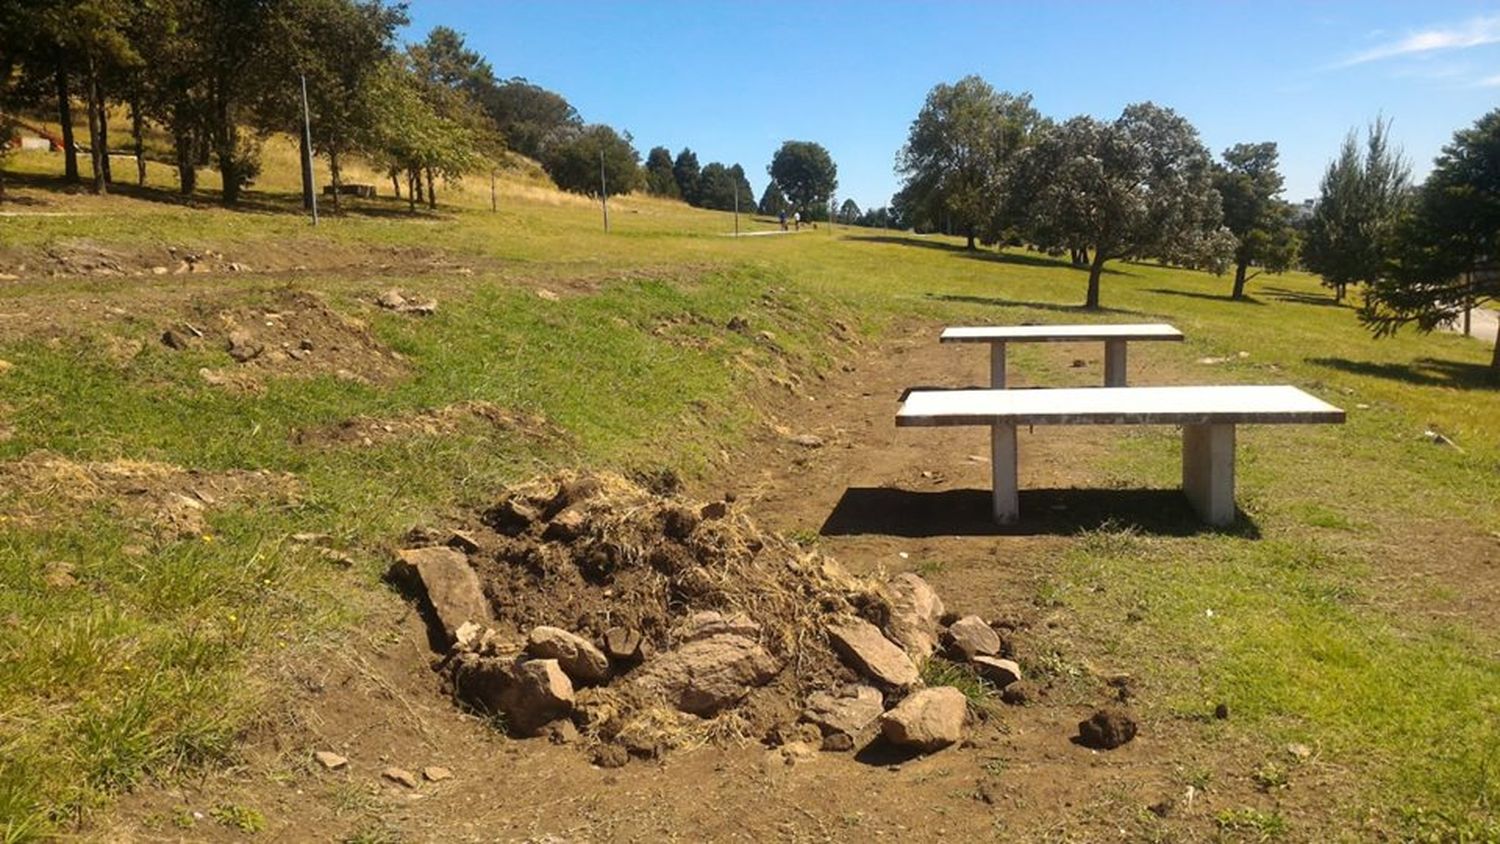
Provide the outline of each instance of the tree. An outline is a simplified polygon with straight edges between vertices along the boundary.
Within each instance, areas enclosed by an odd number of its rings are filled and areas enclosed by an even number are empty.
[[[1151,257],[1200,265],[1227,256],[1233,240],[1220,226],[1220,199],[1212,184],[1212,159],[1192,125],[1173,111],[1148,102],[1130,105],[1115,122],[1107,124],[1086,116],[1073,117],[1020,155],[1012,201],[1025,210],[1025,231],[1035,244],[1050,250],[1083,249],[1092,252],[1085,308],[1096,309],[1100,306],[1100,280],[1106,261],[1120,258]]]
[[[550,147],[571,137],[582,128],[582,120],[572,105],[561,95],[536,85],[521,77],[515,77],[491,86],[483,86],[477,98],[502,135],[508,148],[539,161],[544,160]]]
[[[1308,269],[1322,276],[1324,284],[1334,288],[1337,301],[1343,301],[1348,284],[1371,283],[1378,279],[1391,251],[1393,231],[1406,203],[1410,187],[1410,169],[1400,152],[1390,146],[1388,121],[1378,119],[1368,128],[1363,153],[1353,130],[1346,137],[1338,158],[1329,164],[1321,183],[1320,196],[1309,223],[1301,257]]]
[[[728,168],[728,173],[734,184],[734,188],[737,195],[737,208],[741,211],[748,213],[756,207],[753,189],[748,180],[746,172],[740,164],[736,163]]]
[[[905,177],[906,204],[946,227],[964,232],[969,250],[975,248],[976,237],[1002,205],[1006,179],[1005,165],[1017,150],[1030,143],[1045,121],[1031,105],[1031,96],[998,92],[980,77],[970,75],[951,85],[941,83],[932,89],[909,130],[908,141],[898,154],[897,171]]]
[[[598,124],[586,127],[573,138],[557,145],[545,163],[546,169],[557,185],[562,189],[591,196],[598,196],[600,192],[601,161],[607,189],[610,195],[629,193],[639,186],[641,179],[640,158],[628,135],[622,136],[609,126]]]
[[[673,198],[681,198],[681,193],[678,187],[673,170],[673,160],[669,148],[658,146],[651,149],[648,154],[645,166],[645,190],[652,195]]]
[[[479,95],[493,85],[493,75],[489,65],[480,55],[466,47],[462,35],[447,27],[436,27],[424,42],[410,46],[406,52],[410,72],[417,81],[419,92],[437,118],[454,125],[462,126],[471,143],[479,144],[491,158],[499,157],[504,143],[497,134],[495,124],[480,104]],[[462,178],[464,170],[443,171],[436,167],[425,167],[422,172],[426,179],[426,196],[429,208],[437,208],[435,175],[442,175],[445,181]],[[473,158],[466,161],[466,166],[473,164]],[[368,0],[378,4],[379,0]]]
[[[788,204],[786,198],[774,180],[768,182],[756,207],[760,214],[772,216],[778,216],[787,210]]]
[[[1428,332],[1489,300],[1500,301],[1500,108],[1481,117],[1473,126],[1456,132],[1452,141],[1444,147],[1417,198],[1396,224],[1392,259],[1385,272],[1368,287],[1360,318],[1378,336],[1388,336],[1407,323],[1415,323],[1420,331]],[[1500,380],[1500,335],[1491,362],[1491,377]]]
[[[846,199],[839,208],[838,219],[839,222],[847,225],[853,225],[861,218],[861,211],[857,204],[853,199]]]
[[[1248,268],[1254,264],[1266,272],[1279,273],[1289,268],[1296,255],[1297,235],[1291,224],[1291,207],[1279,198],[1284,183],[1278,168],[1278,151],[1274,141],[1254,144],[1239,144],[1223,152],[1223,164],[1215,167],[1214,185],[1222,200],[1224,224],[1237,240],[1234,256],[1235,274],[1231,298],[1238,300],[1244,297],[1245,285],[1255,274],[1248,274]]]
[[[685,147],[678,155],[673,165],[673,173],[679,194],[685,201],[692,205],[697,205],[699,201],[700,181],[701,173],[697,155],[690,149]]]
[[[815,142],[788,140],[780,147],[768,168],[768,173],[784,193],[792,210],[800,211],[805,219],[817,219],[825,217],[829,199],[837,187],[837,168],[827,150]]]

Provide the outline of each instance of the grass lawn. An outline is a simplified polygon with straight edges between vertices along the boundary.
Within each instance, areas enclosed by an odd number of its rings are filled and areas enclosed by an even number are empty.
[[[594,204],[510,179],[502,185],[500,213],[489,213],[487,184],[450,191],[442,212],[408,218],[388,202],[310,228],[281,196],[244,212],[133,198],[65,198],[30,188],[49,216],[0,217],[0,271],[21,277],[0,285],[0,312],[122,308],[127,316],[83,320],[58,335],[11,319],[0,330],[0,464],[48,454],[85,467],[135,461],[212,473],[263,472],[290,476],[282,496],[228,500],[208,508],[198,532],[165,529],[80,486],[101,484],[98,474],[0,486],[0,802],[0,838],[22,841],[88,822],[123,788],[235,759],[237,738],[275,712],[277,667],[349,635],[372,605],[397,600],[379,578],[405,530],[488,500],[505,483],[560,464],[671,470],[712,478],[722,453],[763,420],[755,399],[780,379],[815,378],[844,354],[828,327],[837,319],[877,345],[899,330],[958,322],[1167,319],[1189,338],[1153,355],[1165,362],[1156,383],[1295,383],[1349,410],[1348,425],[1243,429],[1238,467],[1250,529],[1172,538],[1113,528],[1074,536],[1038,600],[1067,610],[1091,655],[1127,655],[1158,691],[1161,715],[1190,718],[1227,701],[1235,717],[1215,728],[1228,740],[1306,744],[1339,769],[1351,793],[1320,818],[1226,813],[1221,833],[1321,838],[1366,822],[1401,836],[1500,838],[1500,598],[1468,591],[1500,584],[1492,565],[1500,535],[1500,389],[1484,380],[1489,347],[1461,336],[1408,334],[1376,342],[1308,276],[1296,273],[1258,278],[1251,302],[1228,302],[1229,279],[1141,264],[1111,263],[1103,283],[1104,315],[1078,314],[1087,274],[1034,252],[966,253],[954,239],[842,228],[734,240],[730,216],[632,196],[612,201],[609,235]],[[174,353],[155,340],[184,301],[275,302],[285,286],[316,291],[404,358],[405,376],[379,384],[334,377],[267,377],[258,393],[205,383],[199,369],[232,366],[218,346]],[[124,251],[187,243],[248,261],[269,246],[422,248],[476,264],[470,276],[393,266],[384,272],[46,280],[16,266],[79,240]],[[540,438],[470,420],[440,434],[389,438],[363,448],[297,438],[357,416],[385,418],[478,400],[545,418],[558,435]],[[1175,433],[1150,429],[1115,437],[1097,472],[1103,485],[1173,485],[1178,470]],[[370,308],[371,293],[391,285],[434,293],[439,311],[422,320]],[[1040,349],[1015,350],[1011,365],[1038,382],[1082,377]],[[346,569],[292,536],[324,532],[354,559]],[[1288,761],[1268,753],[1264,777],[1273,789]],[[23,154],[14,166],[34,175],[50,164]],[[750,320],[749,332],[720,330],[736,315]],[[116,355],[120,341],[141,341],[138,352]],[[1459,580],[1432,572],[1457,563]]]

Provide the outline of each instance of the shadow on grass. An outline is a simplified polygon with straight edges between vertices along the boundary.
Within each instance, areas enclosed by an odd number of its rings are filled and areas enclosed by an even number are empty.
[[[219,200],[219,193],[200,190],[188,196],[173,188],[152,185],[142,186],[130,182],[118,181],[108,185],[109,194],[157,204],[186,208],[220,208],[243,213],[302,216],[308,213],[301,205],[301,193],[278,193],[249,190],[243,192],[235,206],[224,206]],[[446,219],[441,210],[434,211],[419,203],[415,211],[409,210],[407,200],[393,197],[353,200],[347,196],[341,198],[340,216],[392,219]],[[8,186],[28,188],[53,193],[78,196],[88,193],[86,184],[70,183],[60,176],[26,173],[5,175]],[[333,214],[331,197],[319,195],[318,200],[319,214],[327,216]],[[15,202],[18,198],[10,198],[7,203]]]
[[[1308,363],[1349,373],[1389,379],[1417,385],[1454,387],[1466,389],[1500,389],[1500,382],[1488,365],[1444,360],[1427,357],[1420,358],[1410,363],[1379,363],[1335,357],[1305,358]]]
[[[955,294],[942,294],[928,293],[925,298],[946,302],[983,305],[996,307],[1017,308],[1025,308],[1062,313],[1079,314],[1109,314],[1143,316],[1144,312],[1133,310],[1102,307],[1090,310],[1082,305],[1067,305],[1059,303],[1012,300],[996,297]]]
[[[1000,251],[987,248],[970,250],[963,245],[911,236],[849,234],[844,237],[849,240],[916,247],[945,252],[973,260],[1037,268],[1077,271],[1087,274],[1089,267],[1077,267],[1064,260],[1041,255]],[[1103,270],[1103,275],[1124,275],[1120,271],[1107,268]]]
[[[1248,296],[1238,300],[1232,299],[1229,295],[1205,293],[1193,291],[1176,290],[1164,288],[1151,288],[1144,291],[1158,294],[1192,298],[1224,303],[1241,304],[1263,306],[1267,303]]]
[[[883,535],[896,537],[1074,535],[1082,531],[1132,529],[1148,535],[1181,536],[1218,532],[1258,539],[1260,529],[1242,512],[1238,514],[1236,524],[1225,529],[1203,525],[1179,489],[1032,489],[1019,492],[1020,523],[1001,526],[993,521],[990,490],[965,489],[924,492],[889,488],[848,487],[820,529],[821,536]]]
[[[1259,289],[1263,294],[1278,301],[1323,307],[1342,308],[1352,308],[1353,306],[1346,303],[1336,301],[1332,296],[1321,296],[1301,291],[1297,291],[1279,287],[1264,286]]]

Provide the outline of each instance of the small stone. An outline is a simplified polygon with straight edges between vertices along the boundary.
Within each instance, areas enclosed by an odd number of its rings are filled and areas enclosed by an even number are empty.
[[[1289,754],[1300,761],[1304,761],[1308,759],[1312,756],[1312,750],[1308,745],[1300,743],[1294,743],[1287,745],[1286,749]]]
[[[536,659],[522,662],[513,669],[509,682],[500,695],[500,707],[506,715],[508,726],[520,736],[535,736],[540,729],[556,719],[566,716],[573,709],[574,693],[571,681],[555,659]]]
[[[980,656],[993,656],[999,653],[1001,648],[1001,641],[998,635],[983,619],[976,615],[970,615],[959,619],[949,626],[946,637],[950,653],[960,661],[968,661]]]
[[[1012,660],[997,657],[983,656],[977,656],[972,659],[970,664],[981,677],[996,687],[1003,690],[1021,679],[1021,670],[1019,664]]]
[[[381,307],[393,310],[399,310],[406,306],[407,301],[401,291],[395,288],[391,288],[378,295],[375,302]]]
[[[474,650],[481,640],[486,629],[480,625],[470,621],[465,621],[455,630],[455,647],[466,650]]]
[[[1230,709],[1227,703],[1221,702],[1216,705],[1214,712],[1215,719],[1222,720],[1227,720],[1230,716]]]
[[[560,628],[543,625],[533,628],[528,635],[526,650],[532,656],[545,660],[556,660],[571,679],[584,683],[599,683],[609,678],[610,670],[608,658],[589,640]]]
[[[168,273],[168,268],[160,265],[152,266],[150,271],[154,275],[164,275]]]
[[[538,289],[536,292],[537,297],[546,301],[556,302],[560,300],[559,295],[552,291],[545,289]]]
[[[419,782],[416,776],[410,772],[397,767],[389,767],[382,771],[382,776],[386,779],[404,786],[411,789],[415,789],[419,787]]]
[[[337,770],[346,766],[348,762],[346,757],[330,751],[316,751],[313,755],[315,760],[327,770]]]
[[[690,508],[683,506],[669,506],[662,511],[662,531],[668,537],[679,541],[687,539],[697,527],[700,522],[700,515]]]
[[[161,343],[169,348],[180,351],[188,348],[188,339],[173,329],[168,329],[162,334],[160,339]]]
[[[559,745],[565,745],[577,743],[581,738],[580,732],[572,720],[564,718],[552,722],[548,729],[548,737],[551,743]]]
[[[853,749],[855,742],[854,737],[846,733],[833,733],[824,737],[821,744],[821,750],[828,752],[846,752]]]
[[[720,501],[716,501],[704,505],[700,510],[699,516],[704,520],[715,520],[724,518],[728,512],[728,506],[726,502]]]
[[[1022,706],[1038,701],[1041,695],[1040,688],[1029,682],[1022,679],[1005,686],[1000,694],[1003,702],[1010,705]]]
[[[794,444],[805,448],[812,449],[822,448],[825,444],[822,438],[813,434],[802,434],[790,437],[790,442]]]
[[[731,331],[738,333],[746,333],[749,329],[749,323],[747,319],[742,316],[737,315],[730,318],[726,324],[726,328]]]
[[[430,782],[438,782],[449,779],[453,776],[451,770],[445,767],[437,766],[426,766],[422,772],[424,779]]]
[[[612,769],[622,767],[627,764],[630,758],[628,751],[619,745],[611,744],[605,744],[595,750],[593,762],[601,768]]]
[[[612,659],[622,662],[634,662],[641,658],[642,635],[637,630],[621,627],[613,627],[606,631],[604,638],[606,655]]]
[[[453,531],[446,542],[447,546],[468,554],[476,553],[480,551],[481,547],[477,541],[470,533],[463,531]]]
[[[513,537],[525,532],[541,517],[537,510],[518,498],[513,497],[502,501],[485,513],[485,521],[501,533]]]
[[[258,357],[264,350],[264,346],[248,332],[241,330],[235,330],[229,334],[226,347],[229,354],[235,361],[243,363]]]
[[[910,687],[918,683],[920,678],[916,666],[903,650],[886,638],[877,627],[862,619],[857,618],[828,625],[827,631],[835,651],[853,668],[885,685],[900,688]]]
[[[808,697],[807,705],[802,715],[802,719],[819,727],[825,735],[844,733],[852,736],[859,735],[881,715],[884,709],[883,695],[870,685],[847,685],[836,692],[815,692]]]
[[[919,690],[910,695],[894,708],[881,717],[882,736],[893,745],[931,753],[960,741],[967,710],[967,699],[957,688],[944,686]]]
[[[569,509],[557,514],[549,523],[543,533],[543,539],[548,541],[571,542],[584,534],[587,526],[587,520],[583,513],[575,509]]]
[[[1137,724],[1128,712],[1118,706],[1107,706],[1098,710],[1089,718],[1079,722],[1078,728],[1080,743],[1087,747],[1106,750],[1118,747],[1132,740],[1137,732]]]

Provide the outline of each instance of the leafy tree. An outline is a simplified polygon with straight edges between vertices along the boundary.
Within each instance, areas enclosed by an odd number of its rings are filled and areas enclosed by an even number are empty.
[[[662,146],[658,146],[651,149],[648,154],[645,166],[645,190],[652,195],[673,198],[681,198],[681,193],[678,187],[673,170],[673,160],[670,150]]]
[[[673,165],[673,174],[680,196],[690,204],[695,205],[699,204],[699,197],[701,173],[697,156],[693,151],[685,147],[678,155]]]
[[[628,135],[622,136],[609,126],[598,124],[586,127],[573,138],[557,145],[545,163],[546,169],[557,185],[562,189],[591,196],[598,196],[600,191],[601,159],[608,192],[612,195],[628,193],[639,187],[641,180],[640,158]]]
[[[907,142],[898,154],[897,171],[905,177],[905,203],[935,221],[950,221],[967,237],[967,247],[972,250],[981,228],[991,221],[996,209],[1002,207],[1006,180],[1005,165],[1017,150],[1030,143],[1045,121],[1031,105],[1031,96],[998,92],[979,76],[968,76],[951,85],[939,84],[930,91],[923,106],[910,128]]]
[[[1086,116],[1072,118],[1019,155],[1013,201],[1026,210],[1024,228],[1033,242],[1048,250],[1085,249],[1092,252],[1085,308],[1096,309],[1100,306],[1100,277],[1107,261],[1120,258],[1152,257],[1201,265],[1227,256],[1233,240],[1220,227],[1220,199],[1212,184],[1212,159],[1193,126],[1173,111],[1148,102],[1130,105],[1114,123],[1104,123]]]
[[[804,219],[826,217],[829,198],[837,187],[837,168],[827,150],[816,142],[788,140],[779,148],[768,168],[768,173],[786,195],[791,209],[801,211]]]
[[[1223,164],[1215,167],[1214,185],[1221,198],[1225,225],[1238,241],[1234,255],[1235,274],[1231,298],[1238,300],[1244,297],[1245,285],[1255,275],[1248,272],[1250,265],[1259,266],[1265,272],[1280,273],[1290,268],[1297,252],[1297,236],[1291,222],[1291,207],[1279,198],[1283,187],[1283,180],[1278,168],[1278,151],[1274,141],[1254,144],[1239,144],[1223,152]]]
[[[462,35],[446,27],[436,27],[424,42],[410,46],[407,51],[410,71],[418,82],[419,91],[434,114],[445,122],[463,126],[471,142],[480,144],[491,157],[498,157],[503,146],[495,125],[479,102],[479,95],[494,83],[490,65],[480,55],[466,48]],[[441,175],[446,180],[462,178],[463,172],[429,167],[423,169],[427,187],[426,196],[430,208],[436,208],[435,175]]]
[[[737,195],[737,206],[740,211],[748,213],[756,207],[753,189],[750,184],[744,169],[740,164],[736,163],[728,168],[728,173],[734,184],[735,191]]]
[[[473,166],[476,146],[468,126],[438,114],[423,94],[423,81],[417,78],[402,60],[394,57],[383,65],[373,81],[373,100],[380,108],[376,135],[369,143],[375,151],[375,160],[394,174],[406,174],[409,206],[412,211],[421,192],[422,176],[427,173],[452,174],[465,172]]]
[[[1371,283],[1378,279],[1391,251],[1393,231],[1406,203],[1410,187],[1410,167],[1401,154],[1390,145],[1388,121],[1378,120],[1368,128],[1363,152],[1353,131],[1345,139],[1338,158],[1329,164],[1321,183],[1320,196],[1309,223],[1301,257],[1308,269],[1322,276],[1324,284],[1334,288],[1337,301],[1343,301],[1348,284]]]
[[[536,85],[521,77],[514,77],[492,86],[483,86],[477,96],[480,103],[500,131],[508,148],[539,161],[544,160],[550,147],[571,137],[582,128],[582,120],[572,105],[561,95]]]
[[[786,211],[788,207],[788,202],[776,182],[772,179],[767,185],[756,207],[759,213],[764,215],[777,216]]]
[[[1360,319],[1378,336],[1392,335],[1400,326],[1414,322],[1420,331],[1430,331],[1487,301],[1500,301],[1500,108],[1481,117],[1473,126],[1458,131],[1436,159],[1415,203],[1396,225],[1392,261],[1386,272],[1369,286]],[[1500,335],[1491,364],[1491,377],[1500,380]]]
[[[838,215],[838,221],[847,225],[853,225],[861,218],[861,211],[853,199],[846,199],[840,207]]]
[[[731,210],[734,206],[736,185],[726,166],[718,162],[712,162],[703,167],[698,182],[698,189],[695,204],[701,207],[716,210]]]

